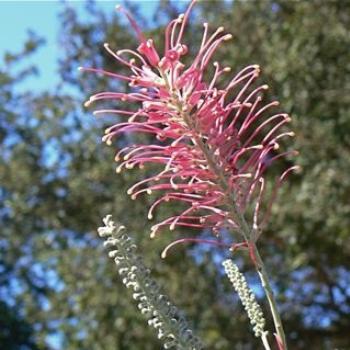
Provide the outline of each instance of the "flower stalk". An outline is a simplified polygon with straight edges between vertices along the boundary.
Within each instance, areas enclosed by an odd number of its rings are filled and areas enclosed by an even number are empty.
[[[232,284],[240,299],[246,311],[251,324],[253,328],[254,334],[257,337],[263,338],[264,334],[266,333],[265,329],[265,319],[262,310],[260,306],[257,302],[254,294],[252,290],[250,289],[244,276],[239,270],[238,266],[234,264],[232,260],[228,259],[221,264],[225,267],[224,268],[227,276]]]
[[[196,143],[205,156],[209,165],[218,178],[218,182],[224,193],[226,193],[230,200],[231,206],[231,211],[235,222],[241,222],[238,226],[240,229],[240,233],[245,241],[249,244],[253,252],[255,260],[255,267],[261,281],[262,286],[265,292],[270,308],[276,332],[283,346],[282,350],[287,350],[287,345],[284,331],[280,315],[279,314],[276,301],[274,295],[264,263],[261,257],[255,242],[254,232],[249,227],[244,217],[237,209],[235,203],[235,199],[229,190],[227,185],[225,176],[216,164],[210,151],[199,137],[195,137]],[[188,115],[184,114],[183,116],[184,120],[189,121],[190,119]],[[266,338],[266,334],[263,334],[263,338]],[[263,343],[267,343],[264,339]]]
[[[109,255],[115,262],[124,285],[133,290],[133,297],[138,303],[138,307],[142,314],[148,318],[148,325],[156,329],[158,337],[164,344],[164,349],[174,348],[180,350],[199,350],[203,349],[202,342],[193,333],[184,317],[162,292],[157,283],[151,278],[149,269],[146,268],[140,256],[136,254],[136,246],[132,240],[125,231],[125,227],[115,225],[111,215],[107,215],[103,220],[105,226],[99,228],[98,231],[99,236],[105,239],[104,246],[110,249]]]
[[[234,240],[230,243],[191,237],[181,238],[169,244],[164,250],[162,256],[175,246],[186,242],[212,244],[223,247],[246,247],[260,279],[270,306],[276,332],[276,337],[280,350],[287,350],[286,338],[266,269],[256,244],[269,218],[278,189],[289,174],[299,167],[291,166],[276,178],[272,193],[267,197],[265,186],[267,169],[275,162],[298,153],[294,151],[280,152],[280,140],[294,136],[293,132],[283,130],[284,126],[292,120],[287,114],[278,112],[269,116],[270,110],[278,106],[278,101],[263,104],[263,93],[268,89],[268,85],[254,86],[261,71],[258,65],[246,66],[224,85],[220,82],[221,76],[231,71],[231,67],[221,67],[217,61],[213,63],[214,71],[211,79],[206,80],[206,74],[212,57],[219,46],[233,37],[225,32],[224,27],[220,27],[210,35],[208,23],[204,23],[203,36],[197,53],[189,65],[185,65],[183,58],[190,51],[183,41],[185,28],[196,0],[192,0],[186,12],[170,22],[165,29],[164,54],[159,53],[152,39],[147,39],[127,10],[119,8],[126,15],[140,42],[136,51],[127,49],[115,51],[106,43],[105,48],[117,61],[131,70],[130,75],[123,75],[95,68],[80,68],[85,71],[101,74],[129,84],[132,92],[100,92],[90,97],[86,105],[103,100],[118,102],[127,102],[127,109],[98,109],[94,114],[111,113],[127,119],[106,129],[103,139],[109,146],[122,133],[143,133],[154,137],[150,145],[138,144],[125,147],[116,154],[118,174],[122,169],[142,168],[147,164],[157,164],[162,166],[160,172],[133,185],[127,192],[135,200],[139,195],[160,192],[160,196],[149,209],[148,218],[152,219],[158,206],[170,201],[177,201],[188,206],[185,210],[152,226],[151,238],[155,237],[167,225],[171,231],[178,227],[211,229],[216,239],[223,228],[234,232]],[[128,109],[136,104],[140,105],[137,110]],[[261,210],[264,200],[266,211]],[[266,334],[263,341],[267,342]]]
[[[273,318],[274,326],[276,331],[279,348],[282,346],[281,350],[287,350],[287,344],[284,330],[282,322],[274,295],[265,266],[257,248],[254,242],[254,251],[257,263],[256,268],[258,274],[263,288],[267,297],[271,313]]]
[[[195,144],[199,147],[206,159],[209,167],[211,168],[212,172],[216,174],[219,185],[228,198],[228,210],[230,210],[234,221],[238,223],[239,231],[243,238],[248,244],[253,254],[254,265],[261,281],[262,286],[265,292],[269,305],[278,339],[283,346],[282,350],[287,350],[287,344],[285,335],[280,315],[278,311],[277,305],[267,272],[263,261],[256,245],[256,232],[250,229],[244,216],[239,211],[236,206],[236,199],[233,194],[229,189],[225,175],[220,167],[218,167],[210,149],[206,145],[198,135],[198,133],[194,133],[194,138]],[[177,108],[180,115],[187,124],[190,129],[196,129],[191,120],[195,120],[195,116],[190,116],[188,112],[184,112],[180,102],[173,96],[174,100],[172,101]],[[168,88],[169,84],[166,79],[166,77],[160,70],[160,73],[166,82]],[[262,336],[266,338],[266,333]],[[266,344],[266,340],[262,341]]]

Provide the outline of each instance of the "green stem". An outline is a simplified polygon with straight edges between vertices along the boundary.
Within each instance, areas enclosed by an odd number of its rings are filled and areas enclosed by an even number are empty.
[[[256,256],[256,266],[257,272],[261,281],[262,286],[264,290],[268,300],[276,332],[280,339],[282,343],[284,348],[283,350],[287,350],[287,346],[286,339],[281,319],[278,310],[277,305],[271,285],[268,276],[265,266],[257,248],[255,243],[253,243],[255,258]]]

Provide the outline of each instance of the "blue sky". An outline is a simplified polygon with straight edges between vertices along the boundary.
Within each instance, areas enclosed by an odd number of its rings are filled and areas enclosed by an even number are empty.
[[[0,1],[0,30],[1,34],[0,43],[0,63],[4,53],[7,51],[14,53],[20,51],[24,42],[28,38],[27,31],[30,29],[40,36],[44,37],[46,41],[46,45],[39,50],[31,59],[31,62],[36,63],[39,68],[39,76],[31,78],[25,83],[35,90],[41,90],[53,88],[57,82],[59,78],[56,72],[57,67],[56,63],[59,48],[56,43],[59,29],[59,22],[58,15],[62,6],[61,2],[52,0],[42,1]],[[151,16],[157,4],[157,0],[140,0],[131,2],[138,3],[142,8],[142,13],[146,16]],[[107,12],[114,12],[116,5],[122,3],[122,1],[111,1],[96,1],[101,8]],[[82,10],[84,5],[84,1],[66,1],[72,6]]]

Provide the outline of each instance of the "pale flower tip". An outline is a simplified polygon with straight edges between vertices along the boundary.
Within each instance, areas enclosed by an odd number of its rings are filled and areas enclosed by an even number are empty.
[[[163,250],[161,254],[161,258],[164,259],[167,257],[167,253],[166,250]]]
[[[123,5],[119,4],[115,6],[115,8],[117,11],[121,11],[122,10],[122,6]]]
[[[265,90],[266,90],[270,87],[266,84],[264,84],[261,88]]]
[[[79,71],[83,71],[84,69],[84,67],[80,66],[76,69]]]
[[[131,199],[134,200],[136,200],[137,197],[134,193],[132,196],[131,194]]]
[[[302,167],[298,165],[297,167],[296,165],[294,169],[296,174],[300,174],[303,170],[303,168]]]
[[[150,212],[147,217],[148,217],[148,220],[152,220],[153,218],[153,216]]]
[[[156,233],[157,229],[153,227],[152,227],[150,235],[150,238],[153,239],[156,237]]]
[[[123,226],[119,226],[117,230],[119,234],[121,231],[127,230],[126,229],[126,227],[122,225]]]
[[[130,188],[130,189],[127,190],[127,194],[130,195],[132,195],[133,191],[134,190]]]
[[[91,100],[89,100],[84,103],[84,107],[89,107],[91,103]]]
[[[299,151],[295,150],[294,152],[293,150],[293,155],[297,156],[301,153]]]
[[[228,34],[226,35],[225,35],[223,39],[226,40],[224,41],[230,40],[234,37],[233,36],[232,34]]]
[[[174,231],[175,229],[175,225],[176,224],[172,223],[169,228],[171,230],[169,231]]]
[[[275,143],[273,147],[274,150],[278,150],[280,146],[279,145],[278,143]]]

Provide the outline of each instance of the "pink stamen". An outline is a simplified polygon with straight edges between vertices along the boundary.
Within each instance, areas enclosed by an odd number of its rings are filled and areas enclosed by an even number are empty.
[[[124,13],[129,21],[131,25],[135,31],[137,35],[140,42],[144,42],[146,40],[141,30],[132,16],[129,12],[120,5],[119,5],[115,8],[118,10]]]
[[[232,245],[224,243],[219,242],[214,240],[203,239],[191,238],[182,238],[184,239],[179,239],[171,243],[162,251],[161,256],[162,258],[166,258],[169,251],[172,248],[176,245],[186,243],[200,243],[214,245],[218,247],[226,248],[230,248]]]
[[[118,74],[103,70],[104,69],[99,69],[87,67],[79,67],[79,70],[82,71],[91,72],[103,75],[108,76],[122,80],[128,81],[132,81],[132,78],[128,77]]]
[[[196,1],[197,0],[192,0],[185,13],[182,21],[180,30],[178,36],[177,40],[176,45],[180,44],[180,43],[182,39],[183,33],[189,17],[191,11]]]

